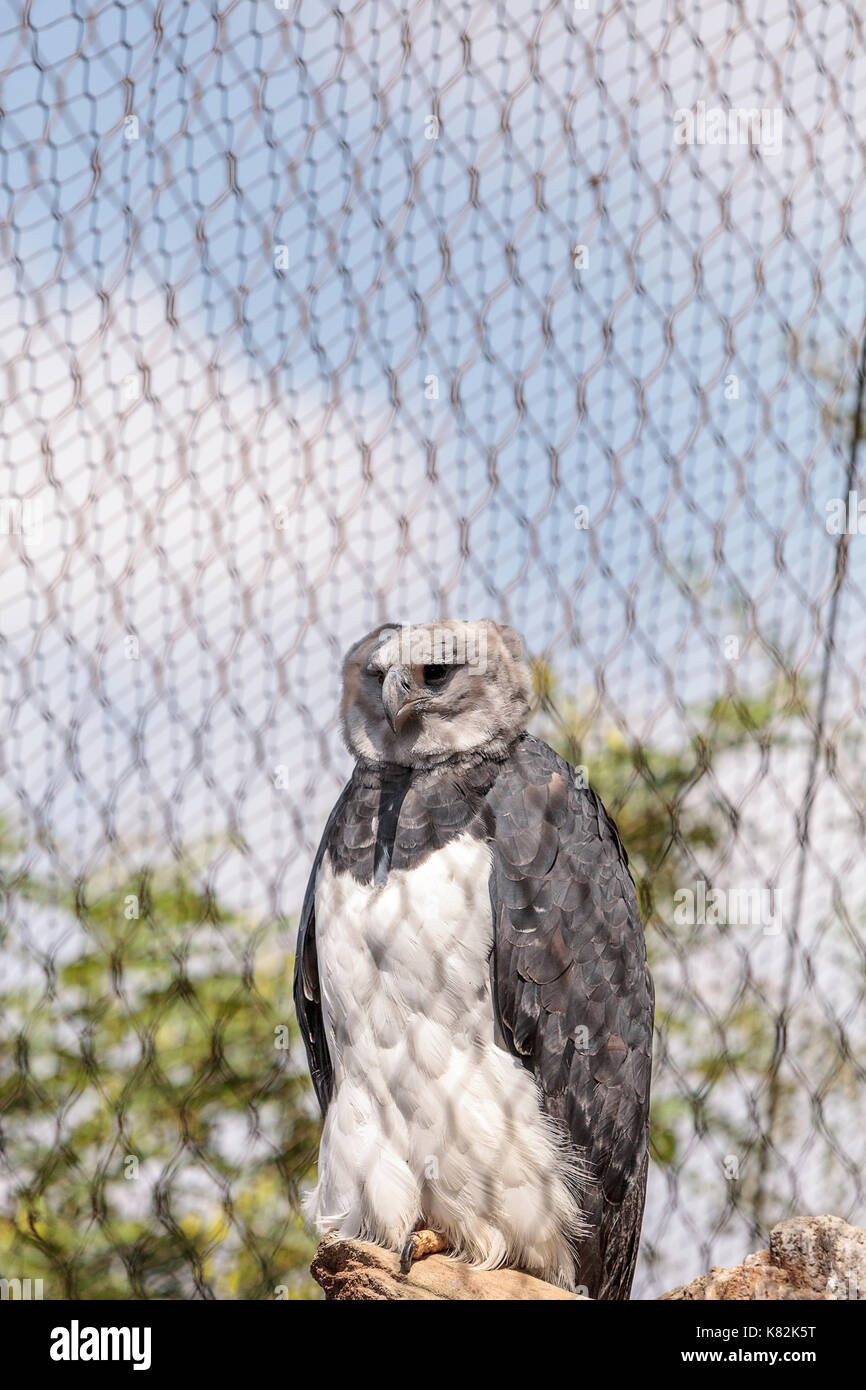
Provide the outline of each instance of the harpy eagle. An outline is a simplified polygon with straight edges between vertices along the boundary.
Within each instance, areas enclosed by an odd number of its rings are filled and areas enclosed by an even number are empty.
[[[327,821],[302,906],[293,995],[323,1121],[317,1182],[307,1209],[321,1237],[366,1239],[400,1253],[404,1273],[423,1254],[440,1249],[484,1269],[509,1263],[566,1288],[582,1287],[594,1299],[628,1299],[638,1247],[648,1166],[648,1118],[654,997],[637,897],[618,831],[598,797],[547,744],[526,733],[532,683],[518,633],[494,622],[445,620],[411,628],[380,627],[357,643],[345,657],[341,723],[356,767]]]

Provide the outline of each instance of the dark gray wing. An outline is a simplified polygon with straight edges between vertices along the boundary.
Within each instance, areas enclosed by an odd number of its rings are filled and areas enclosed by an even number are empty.
[[[495,1007],[506,1045],[535,1075],[546,1111],[564,1124],[593,1175],[582,1204],[591,1230],[578,1249],[577,1281],[595,1298],[628,1299],[633,1276],[642,1219],[647,1170],[649,1100],[654,997],[637,897],[619,834],[596,794],[577,785],[573,769],[544,743],[526,735],[515,743],[487,800],[495,816],[491,894],[495,937],[492,962]]]
[[[315,933],[315,895],[318,872],[328,848],[333,830],[339,818],[352,786],[351,780],[344,788],[327,821],[311,870],[301,912],[295,956],[293,994],[296,1013],[307,1056],[309,1068],[319,1105],[324,1116],[330,1100],[332,1088],[332,1066],[325,1036],[320,995]]]

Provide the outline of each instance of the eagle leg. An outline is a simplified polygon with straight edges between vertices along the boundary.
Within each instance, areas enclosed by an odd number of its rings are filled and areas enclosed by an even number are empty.
[[[442,1234],[426,1228],[420,1228],[412,1232],[407,1239],[403,1247],[400,1258],[400,1272],[404,1275],[408,1274],[413,1262],[430,1254],[446,1251],[450,1247],[447,1238]]]

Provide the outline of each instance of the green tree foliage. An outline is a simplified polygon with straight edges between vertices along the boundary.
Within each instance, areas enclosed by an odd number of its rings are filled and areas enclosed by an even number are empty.
[[[67,914],[82,948],[63,964],[41,963],[41,985],[25,973],[0,996],[0,1124],[2,1128],[0,1274],[42,1279],[45,1298],[309,1298],[317,1295],[307,1271],[314,1245],[298,1219],[298,1192],[315,1156],[318,1129],[291,1009],[291,957],[287,924],[275,922],[251,932],[182,873],[158,876],[144,870],[120,889],[102,892],[94,881],[57,894],[39,883],[6,881],[7,908],[17,892],[48,911]]]

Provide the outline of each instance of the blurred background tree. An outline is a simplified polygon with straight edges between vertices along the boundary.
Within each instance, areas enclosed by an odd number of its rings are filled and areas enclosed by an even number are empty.
[[[81,951],[46,975],[41,986],[7,982],[0,997],[0,1120],[3,1202],[0,1217],[0,1274],[43,1279],[45,1298],[310,1298],[319,1292],[307,1273],[314,1245],[298,1218],[299,1188],[315,1157],[318,1129],[291,1009],[291,937],[287,923],[275,922],[252,934],[240,964],[220,936],[233,917],[182,872],[158,875],[144,869],[122,891],[102,892],[96,879],[58,894],[39,882],[5,879],[5,907],[18,912],[23,900],[66,914],[83,928]]]

